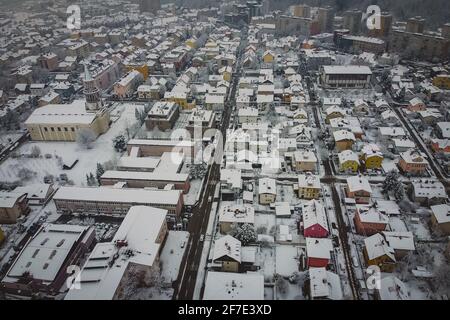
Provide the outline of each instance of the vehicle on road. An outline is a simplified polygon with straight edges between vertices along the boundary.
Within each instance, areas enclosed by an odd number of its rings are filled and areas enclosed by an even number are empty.
[[[204,237],[203,233],[200,237],[200,242],[203,242],[204,241]]]
[[[183,248],[185,247],[186,242],[184,239],[181,243],[180,247]]]

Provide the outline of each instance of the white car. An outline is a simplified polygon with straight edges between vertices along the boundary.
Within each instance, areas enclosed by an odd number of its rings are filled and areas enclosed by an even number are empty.
[[[200,242],[203,242],[204,241],[204,237],[203,233],[200,237]]]

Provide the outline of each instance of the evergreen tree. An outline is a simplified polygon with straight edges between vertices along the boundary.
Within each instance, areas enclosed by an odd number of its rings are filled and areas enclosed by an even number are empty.
[[[116,151],[120,153],[124,152],[127,148],[127,144],[126,139],[124,135],[119,135],[113,139],[113,146]]]
[[[97,163],[96,177],[97,181],[100,181],[100,177],[105,173],[105,171],[103,167],[100,163]]]

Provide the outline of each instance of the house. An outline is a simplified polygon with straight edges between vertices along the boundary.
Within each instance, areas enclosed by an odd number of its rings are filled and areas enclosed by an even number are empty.
[[[388,143],[393,139],[398,138],[402,138],[406,136],[405,132],[402,127],[379,127],[378,129],[380,138],[381,138],[383,142]]]
[[[277,194],[276,185],[276,180],[271,178],[260,178],[259,181],[259,191],[258,189],[259,195],[259,203],[265,205],[275,202]]]
[[[355,177],[350,177],[345,180],[347,180],[346,195],[349,198],[355,199],[356,203],[368,204],[372,193],[372,190],[368,181],[365,177],[361,176],[353,176]]]
[[[392,139],[393,146],[394,150],[396,153],[400,153],[408,151],[409,149],[416,148],[416,144],[411,140],[405,136],[405,137],[400,138],[396,138]]]
[[[438,122],[436,125],[436,131],[439,138],[446,139],[450,139],[450,122]]]
[[[0,191],[0,224],[11,224],[16,223],[18,218],[23,215],[27,215],[30,211],[29,205],[28,203],[27,194],[22,192],[12,192]]]
[[[310,292],[310,296],[311,300],[320,300],[324,299],[331,300],[343,300],[343,292],[339,275],[336,274],[323,268],[310,268],[308,272],[309,272]]]
[[[273,62],[275,58],[275,54],[272,51],[268,50],[263,53],[262,58],[264,63],[271,63]]]
[[[354,142],[356,141],[355,136],[353,133],[346,130],[339,130],[332,133],[336,144],[336,147],[338,151],[351,150]]]
[[[289,202],[275,202],[275,214],[277,218],[290,218],[291,216],[291,210]]]
[[[117,82],[114,85],[114,94],[121,99],[131,97],[134,93],[135,89],[142,83],[144,79],[142,74],[139,71],[133,70]]]
[[[314,175],[310,174],[302,174],[298,176],[298,197],[302,199],[318,199],[320,195],[321,187],[319,176]]]
[[[217,263],[218,261],[222,266],[221,271],[226,272],[238,272],[241,262],[241,242],[235,238],[229,235],[227,235],[215,240],[214,245],[213,262]]]
[[[62,224],[43,224],[33,236],[28,238],[27,242],[17,256],[7,272],[0,285],[3,292],[7,295],[18,296],[30,298],[35,294],[39,293],[48,298],[60,294],[61,290],[70,274],[67,271],[69,266],[78,266],[84,257],[95,242],[95,231],[94,227]]]
[[[143,206],[135,206],[130,208],[111,242],[103,242],[97,244],[87,259],[79,275],[65,297],[65,300],[110,300],[127,299],[127,286],[137,280],[131,275],[135,272],[141,273],[145,277],[149,277],[159,270],[160,253],[165,242],[168,232],[166,220],[167,210]]]
[[[414,237],[413,233],[408,231],[402,232],[387,231],[383,231],[382,234],[388,243],[390,247],[394,249],[395,258],[398,260],[402,259],[410,253],[415,251]]]
[[[357,115],[368,115],[369,113],[369,105],[365,101],[361,99],[358,99],[354,101],[353,106],[353,113]]]
[[[203,300],[217,300],[232,301],[255,300],[264,300],[264,275],[257,273],[240,273],[220,272],[208,271],[206,277],[204,294],[203,295]]]
[[[209,94],[209,93],[205,95],[205,108],[208,110],[212,110],[216,111],[220,110],[224,110],[225,98],[223,95],[219,95]]]
[[[381,114],[381,118],[385,124],[386,123],[393,125],[399,125],[400,123],[400,121],[398,117],[395,113],[395,112],[389,109],[384,111]]]
[[[243,188],[242,181],[242,174],[240,169],[228,169],[224,168],[220,170],[221,195],[223,201],[234,201],[238,196],[241,192]]]
[[[30,206],[37,205],[43,205],[47,203],[50,199],[54,192],[55,191],[52,184],[48,184],[42,183],[44,184],[33,184],[27,185],[23,187],[18,187],[13,191],[16,193],[26,193],[27,195],[26,197]]]
[[[345,173],[351,172],[355,173],[358,171],[360,163],[358,157],[358,156],[354,151],[350,150],[344,150],[338,154],[339,168],[340,172],[347,172]]]
[[[313,150],[297,150],[293,152],[292,161],[292,166],[295,171],[300,172],[314,172],[316,171],[317,163],[317,158]]]
[[[372,266],[370,265],[378,266],[382,272],[392,272],[396,265],[396,261],[394,249],[390,247],[388,243],[385,239],[379,232],[373,235],[364,239],[364,248],[363,252],[365,260],[368,266]]]
[[[412,201],[413,201],[425,206],[429,206],[434,205],[446,203],[448,198],[445,187],[440,181],[428,179],[420,179],[411,181],[411,193],[410,191]]]
[[[346,116],[346,112],[340,107],[335,105],[328,107],[325,112],[326,116],[325,122],[328,124],[329,124],[331,119],[338,118],[343,118]]]
[[[424,111],[426,110],[426,106],[425,104],[420,98],[416,97],[412,99],[411,99],[408,104],[407,109],[412,112]]]
[[[433,138],[432,140],[431,138],[431,146],[432,150],[436,153],[441,153],[439,152],[446,153],[450,153],[450,139],[437,139]]]
[[[450,205],[446,204],[441,204],[439,205],[435,205],[430,207],[430,208],[432,212],[431,219],[431,223],[434,229],[437,230],[446,235],[450,235]]]
[[[424,111],[420,111],[418,112],[419,116],[419,119],[422,120],[422,123],[428,125],[433,125],[437,123],[438,121],[443,120],[443,115],[438,109],[434,108],[428,108]]]
[[[332,240],[327,238],[306,238],[306,246],[307,260],[307,264],[309,268],[314,267],[326,267],[330,263],[331,257],[331,252],[333,252],[333,247]]]
[[[428,166],[428,162],[420,152],[415,149],[410,149],[406,151],[401,153],[400,154],[400,159],[398,163],[399,168],[404,172],[412,175],[419,176],[425,174],[427,170]]]
[[[223,234],[228,234],[232,230],[232,226],[235,225],[249,224],[253,225],[255,220],[255,209],[253,206],[245,204],[233,204],[231,205],[224,205],[220,210],[219,216],[219,220],[220,232]]]
[[[317,200],[313,199],[303,205],[302,213],[303,221],[303,233],[305,237],[310,238],[324,238],[328,237],[329,233],[329,229],[326,215],[325,210],[322,204]]]
[[[157,127],[161,131],[165,131],[172,128],[179,117],[180,111],[180,106],[173,102],[161,101],[157,101],[148,112],[145,121],[146,126],[147,130],[152,130]]]
[[[361,164],[365,166],[366,169],[381,169],[383,159],[383,155],[378,145],[374,144],[366,144],[362,149],[360,155]]]
[[[374,104],[375,104],[376,109],[380,111],[381,112],[383,112],[389,109],[389,104],[383,99],[379,99],[377,100],[376,100]]]
[[[406,284],[395,276],[388,276],[382,278],[380,282],[380,286],[377,291],[379,300],[411,300],[410,293]]]
[[[356,212],[354,218],[355,227],[358,234],[368,236],[378,233],[385,230],[389,222],[389,218],[378,210],[374,205],[370,206],[362,205],[356,205]]]
[[[239,124],[246,123],[257,123],[258,121],[258,115],[259,113],[257,108],[248,107],[244,107],[239,109],[238,110],[238,118]]]
[[[330,119],[330,127],[332,132],[335,132],[341,130],[345,130],[350,132],[353,133],[356,139],[360,139],[364,136],[364,131],[361,126],[359,119],[356,117],[351,116],[353,117],[347,116],[349,117],[341,118],[336,118]]]

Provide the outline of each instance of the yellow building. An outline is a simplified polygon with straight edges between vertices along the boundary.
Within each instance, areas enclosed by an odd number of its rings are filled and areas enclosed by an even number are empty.
[[[443,89],[450,90],[450,75],[444,74],[440,75],[438,75],[433,78],[433,85],[441,89]]]
[[[263,58],[264,63],[272,63],[274,61],[275,57],[275,56],[270,50],[265,52],[264,51]]]
[[[231,82],[232,72],[232,68],[229,66],[223,66],[219,71],[219,73],[223,76],[223,80],[228,81],[226,82]]]
[[[188,39],[185,43],[187,46],[193,49],[196,49],[197,47],[197,39],[193,38],[189,38],[191,39]]]
[[[339,170],[343,172],[357,172],[359,167],[359,160],[357,154],[351,150],[344,150],[338,154],[339,166]]]
[[[374,144],[367,144],[369,145],[365,145],[361,151],[360,159],[362,163],[364,163],[366,169],[381,169],[383,158],[384,158],[378,146]]]
[[[125,67],[127,71],[127,73],[134,70],[140,72],[143,76],[146,81],[149,75],[149,68],[147,64],[148,63],[140,63],[142,64],[134,63],[130,63],[128,64],[124,64]]]
[[[85,111],[85,100],[76,100],[70,104],[50,105],[42,107],[36,109],[25,122],[27,128],[33,141],[76,141],[78,132],[83,129],[90,129],[96,138],[101,134],[105,133],[109,128],[110,117],[109,112],[105,109],[92,112]]]

